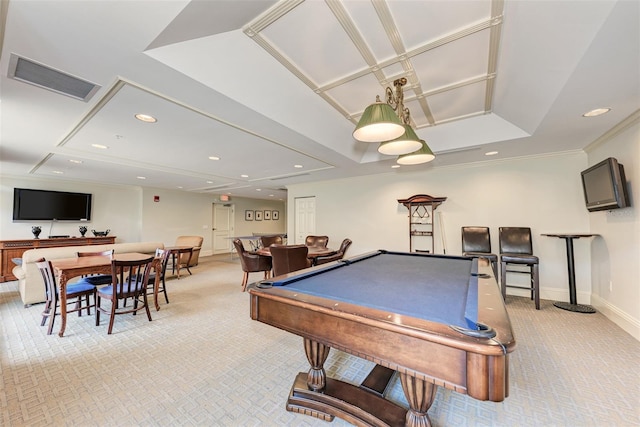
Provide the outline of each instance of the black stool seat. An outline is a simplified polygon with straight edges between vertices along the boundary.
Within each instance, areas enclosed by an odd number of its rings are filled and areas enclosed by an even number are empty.
[[[540,310],[539,269],[539,261],[538,257],[533,255],[532,241],[531,236],[531,229],[527,227],[499,227],[499,240],[501,264],[501,285],[503,298],[506,298],[506,288],[511,287],[530,290],[531,294],[531,299],[535,301],[536,309]],[[530,283],[528,287],[507,284],[507,273],[529,274],[530,278]],[[524,266],[528,267],[528,271],[516,269],[508,269],[507,265]]]
[[[539,262],[538,257],[533,255],[514,254],[508,253],[502,253],[501,256],[503,262],[515,264],[533,264]]]

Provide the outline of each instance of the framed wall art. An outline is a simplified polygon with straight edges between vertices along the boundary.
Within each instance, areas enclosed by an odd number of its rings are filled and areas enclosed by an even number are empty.
[[[275,210],[273,212],[272,210],[271,216],[273,220],[279,220],[279,211]]]
[[[255,211],[255,220],[258,221],[262,221],[263,217],[263,211]]]
[[[253,221],[254,219],[254,211],[252,210],[245,210],[245,221]]]
[[[267,210],[265,210],[264,213],[264,220],[271,220],[271,211]]]

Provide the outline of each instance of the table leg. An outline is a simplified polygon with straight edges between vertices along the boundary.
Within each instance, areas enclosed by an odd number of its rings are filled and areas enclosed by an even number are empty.
[[[67,315],[67,304],[66,287],[68,279],[65,274],[60,274],[58,278],[59,294],[60,302],[60,306],[61,325],[59,333],[59,337],[63,337],[64,332],[66,327]]]
[[[323,366],[329,354],[330,347],[306,338],[304,342],[305,352],[311,368],[308,372],[302,372],[297,375],[287,400],[286,409],[289,411],[312,416],[325,421],[332,421],[336,416],[344,419],[356,425],[379,426],[401,426],[409,419],[406,408],[391,401],[365,387],[363,387],[327,377]],[[418,414],[415,419],[420,420],[425,418]],[[428,424],[414,424],[413,426],[427,426]]]
[[[156,310],[157,311],[161,310],[158,301],[158,297],[160,282],[161,271],[162,267],[161,263],[157,263],[155,269],[154,294],[154,302]]]
[[[311,340],[305,337],[304,342],[304,346],[306,355],[311,367],[308,373],[307,380],[307,384],[310,390],[316,391],[320,391],[324,390],[326,383],[326,373],[323,366],[330,352],[330,347],[320,343]]]
[[[418,378],[410,376],[405,373],[400,372],[400,378],[403,390],[410,407],[406,415],[406,426],[423,427],[430,427],[431,423],[427,412],[431,406],[435,398],[436,390],[436,385]]]
[[[565,310],[583,313],[594,313],[597,311],[590,306],[577,303],[575,276],[575,268],[573,244],[573,237],[562,237],[566,243],[566,247],[568,271],[569,291],[570,303],[562,302],[554,302],[554,306]]]

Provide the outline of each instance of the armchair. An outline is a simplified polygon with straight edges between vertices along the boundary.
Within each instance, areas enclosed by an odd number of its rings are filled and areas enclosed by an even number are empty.
[[[181,254],[179,263],[188,267],[194,266],[198,264],[199,255],[203,241],[203,236],[180,236],[176,238],[175,246],[193,246],[193,249],[190,261],[188,258],[190,254]]]
[[[245,292],[250,272],[264,272],[264,278],[268,279],[270,276],[272,265],[271,257],[259,255],[255,253],[246,251],[242,242],[240,239],[234,239],[233,244],[239,256],[243,272],[244,272],[242,283],[242,291]]]

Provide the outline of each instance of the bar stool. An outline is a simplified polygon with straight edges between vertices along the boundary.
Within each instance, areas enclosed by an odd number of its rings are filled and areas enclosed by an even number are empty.
[[[498,256],[491,252],[491,244],[489,227],[464,226],[461,228],[462,240],[462,252],[463,256],[476,257],[481,257],[489,260],[494,273],[494,277],[498,280],[497,266]]]
[[[531,229],[527,227],[499,227],[499,243],[501,263],[501,282],[503,298],[506,298],[506,288],[511,287],[523,289],[529,289],[531,292],[531,299],[535,301],[536,309],[540,310],[539,279],[539,262],[538,257],[533,255],[531,233]],[[506,279],[507,273],[513,273],[526,274],[530,275],[530,286],[528,287],[513,285],[507,285]],[[516,266],[524,266],[528,267],[528,271],[507,268],[511,265]]]

